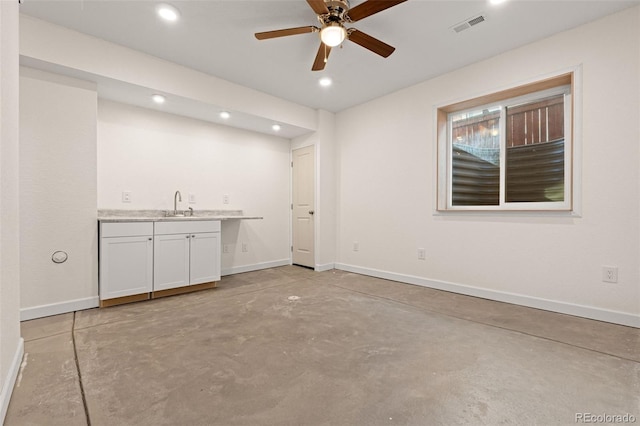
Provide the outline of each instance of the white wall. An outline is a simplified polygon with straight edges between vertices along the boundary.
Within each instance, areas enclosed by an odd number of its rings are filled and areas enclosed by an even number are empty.
[[[639,177],[640,31],[640,8],[636,7],[456,71],[337,114],[337,133],[339,150],[339,192],[338,261],[340,267],[426,285],[640,326],[639,223]],[[583,68],[583,139],[576,142],[582,146],[582,217],[537,214],[515,215],[497,215],[435,214],[436,187],[435,176],[434,106],[474,97],[581,64]],[[619,284],[608,284],[601,282],[602,265],[619,266]],[[426,247],[427,261],[417,260],[417,247]],[[353,241],[359,241],[360,251],[352,251]]]
[[[20,54],[26,59],[35,60],[40,65],[56,64],[107,82],[111,80],[121,81],[135,87],[149,88],[151,93],[157,92],[183,99],[219,106],[224,109],[266,119],[284,125],[290,125],[301,129],[316,130],[316,111],[310,108],[191,69],[126,47],[84,34],[25,15],[20,15]]]
[[[22,319],[26,319],[97,306],[97,244],[96,125],[97,97],[95,84],[23,67],[20,71],[20,223],[21,295]],[[51,261],[52,253],[58,250],[68,252],[68,260],[60,265]]]
[[[18,2],[0,2],[0,63],[2,68],[0,72],[0,423],[3,423],[23,354],[23,341],[20,337],[19,318],[20,291],[19,248],[18,161],[18,104],[19,98],[18,83],[19,79],[18,66]]]
[[[288,264],[290,259],[289,210],[290,190],[289,175],[290,143],[287,139],[233,128],[113,102],[100,100],[98,111],[98,208],[103,209],[173,209],[175,190],[181,191],[183,201],[178,209],[192,207],[196,210],[239,209],[249,215],[264,216],[263,220],[223,221],[222,226],[222,243],[229,246],[229,253],[222,253],[223,274],[278,264]],[[122,191],[132,191],[132,203],[122,203]],[[196,204],[187,204],[189,193],[196,195]],[[249,252],[241,252],[242,242],[248,243]],[[223,204],[223,195],[229,195],[229,204]]]

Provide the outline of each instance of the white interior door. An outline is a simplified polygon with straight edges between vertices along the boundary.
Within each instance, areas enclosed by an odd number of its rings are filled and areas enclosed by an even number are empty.
[[[315,161],[314,146],[293,150],[293,211],[292,215],[293,219],[293,247],[292,260],[294,264],[315,268],[314,247],[314,216],[315,184],[314,180],[315,172]]]

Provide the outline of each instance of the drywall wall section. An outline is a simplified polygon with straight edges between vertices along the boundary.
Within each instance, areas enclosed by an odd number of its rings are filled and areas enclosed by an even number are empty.
[[[0,74],[0,424],[3,423],[21,362],[23,351],[23,341],[20,336],[19,317],[20,290],[18,178],[19,169],[18,150],[19,125],[18,108],[19,103],[18,86],[19,79],[18,64],[18,2],[0,2],[0,63],[2,67]]]
[[[231,220],[222,222],[222,248],[222,272],[226,274],[290,263],[289,211],[289,161],[290,142],[286,139],[238,129],[100,99],[98,110],[98,207],[102,209],[150,209],[173,210],[175,191],[180,190],[182,197],[179,209],[191,207],[195,210],[240,209],[249,215],[264,216],[262,220]],[[131,203],[122,203],[122,191],[131,192]],[[195,203],[189,203],[190,195],[195,197]]]
[[[339,268],[548,309],[640,326],[639,257],[639,181],[638,162],[640,142],[638,122],[640,99],[640,8],[636,7],[478,63],[337,114],[336,132],[339,150]],[[583,73],[582,99],[582,139],[575,142],[581,147],[582,178],[581,182],[582,216],[534,214],[435,214],[436,189],[434,107],[517,85],[522,82],[581,65]],[[614,284],[602,282],[602,265],[619,266],[619,282]],[[426,260],[417,260],[417,248],[426,248]],[[359,250],[354,252],[354,242],[358,242]]]
[[[94,84],[53,74],[22,67],[20,73],[20,227],[21,295],[22,319],[26,319],[97,306],[98,287],[97,278],[97,224],[96,133],[97,94]],[[56,250],[68,253],[68,261],[59,264],[52,262],[52,255]]]
[[[148,88],[167,94],[172,94],[183,98],[214,105],[218,105],[232,111],[253,115],[311,131],[316,129],[316,113],[314,109],[302,106],[286,100],[223,80],[219,78],[112,43],[58,26],[26,15],[20,15],[20,53],[23,57],[73,70],[74,72]]]

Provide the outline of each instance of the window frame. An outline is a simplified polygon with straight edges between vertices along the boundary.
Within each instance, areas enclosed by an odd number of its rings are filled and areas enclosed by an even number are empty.
[[[437,213],[456,212],[554,212],[578,214],[577,209],[578,196],[576,183],[578,178],[576,139],[576,123],[578,112],[576,106],[576,92],[577,68],[552,77],[470,99],[435,108],[437,152],[436,156],[437,184],[437,191],[436,209]],[[506,114],[506,108],[557,94],[564,94],[564,186],[564,200],[559,202],[506,202]],[[481,205],[473,206],[452,204],[452,155],[453,145],[451,141],[452,124],[450,118],[453,114],[494,107],[500,105],[500,194],[499,205]]]

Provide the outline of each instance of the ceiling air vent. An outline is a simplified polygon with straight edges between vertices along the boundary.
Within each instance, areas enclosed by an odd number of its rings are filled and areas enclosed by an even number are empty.
[[[480,23],[485,21],[485,16],[481,15],[479,15],[474,17],[470,18],[451,27],[456,33],[459,33]]]

